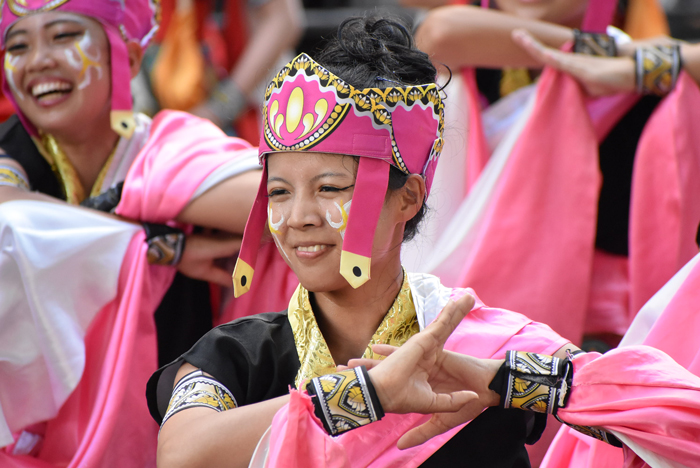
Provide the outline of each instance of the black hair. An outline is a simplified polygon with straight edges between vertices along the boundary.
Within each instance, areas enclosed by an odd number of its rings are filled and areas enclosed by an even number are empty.
[[[369,15],[349,18],[342,22],[338,29],[337,37],[331,40],[315,59],[327,69],[344,80],[355,88],[384,88],[400,85],[417,85],[435,82],[437,71],[427,54],[416,48],[411,33],[401,19]],[[408,241],[416,235],[420,223],[428,210],[425,201],[416,215],[405,224],[403,240]],[[391,165],[388,187],[389,191],[398,190],[404,186],[409,176]]]

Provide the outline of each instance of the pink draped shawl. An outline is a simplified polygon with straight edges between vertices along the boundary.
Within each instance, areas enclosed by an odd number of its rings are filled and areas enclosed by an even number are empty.
[[[598,165],[598,144],[635,101],[636,96],[615,96],[594,100],[588,99],[573,78],[551,69],[545,69],[538,85],[535,107],[513,150],[488,206],[471,248],[460,261],[449,265],[449,272],[436,268],[435,273],[458,278],[456,286],[474,287],[489,304],[521,312],[535,320],[549,324],[555,330],[575,342],[581,339],[591,280],[598,196],[601,180]],[[639,309],[695,252],[695,232],[700,214],[700,132],[696,131],[700,121],[700,89],[686,73],[682,72],[675,90],[658,106],[645,127],[638,146],[633,176],[630,221],[630,321]],[[473,74],[467,73],[467,90],[470,94],[467,180],[475,181],[489,158],[488,147],[484,138]],[[564,306],[566,314],[559,313]]]
[[[93,467],[136,467],[155,466],[156,445],[158,428],[149,415],[144,394],[146,382],[157,366],[156,333],[153,314],[176,273],[173,267],[152,266],[147,263],[143,231],[139,231],[133,238],[127,250],[121,269],[117,296],[96,314],[85,336],[86,366],[80,382],[54,419],[46,423],[43,447],[37,457],[13,456],[0,450],[0,467],[88,466]],[[153,122],[150,137],[133,164],[125,181],[122,200],[116,211],[125,218],[161,223],[174,219],[190,200],[201,183],[217,168],[235,158],[250,147],[244,140],[227,137],[211,123],[185,113],[165,111],[159,114]]]

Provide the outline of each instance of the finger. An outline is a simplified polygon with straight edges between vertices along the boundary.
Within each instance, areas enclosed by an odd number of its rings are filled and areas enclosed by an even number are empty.
[[[380,355],[384,356],[388,356],[395,352],[395,351],[399,348],[391,345],[381,344],[376,344],[372,346],[372,348],[373,352]]]
[[[230,257],[239,252],[242,243],[242,239],[240,236],[220,239],[218,238],[211,238],[215,241],[211,245],[209,251],[211,255],[211,258],[223,258]]]
[[[512,32],[512,37],[515,43],[521,47],[536,60],[544,65],[547,65],[557,69],[561,69],[562,63],[562,58],[561,56],[565,54],[557,50],[546,47],[536,39],[527,31],[519,29]]]
[[[461,410],[469,401],[478,399],[478,395],[474,392],[464,390],[466,391],[459,391],[451,393],[440,393],[436,394],[433,404],[428,412],[431,413],[452,413]]]
[[[374,368],[382,362],[381,360],[377,360],[362,358],[354,359],[349,360],[346,368],[354,368],[362,366],[365,366],[367,370]]]
[[[228,288],[233,288],[230,272],[214,266],[212,265],[210,268],[202,273],[200,279]]]
[[[456,301],[450,300],[443,310],[440,313],[437,319],[427,327],[425,328],[424,333],[432,334],[438,341],[442,345],[462,320],[473,307],[475,300],[470,294],[466,294]]]

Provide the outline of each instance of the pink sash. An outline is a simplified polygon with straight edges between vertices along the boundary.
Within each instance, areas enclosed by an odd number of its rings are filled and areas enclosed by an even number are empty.
[[[117,297],[96,315],[86,334],[86,363],[84,373],[78,386],[60,410],[58,416],[47,423],[43,447],[37,457],[14,456],[0,450],[0,467],[43,467],[56,466],[105,468],[117,466],[132,467],[155,466],[155,461],[158,426],[149,415],[144,394],[147,380],[157,367],[156,336],[153,314],[176,273],[173,267],[152,266],[147,263],[143,231],[139,231],[131,241],[121,268]],[[172,219],[183,209],[204,179],[216,168],[236,157],[240,150],[250,149],[250,145],[242,140],[227,137],[213,124],[185,113],[164,111],[155,118],[149,139],[133,164],[126,179],[122,199],[116,213],[128,218],[162,223]]]

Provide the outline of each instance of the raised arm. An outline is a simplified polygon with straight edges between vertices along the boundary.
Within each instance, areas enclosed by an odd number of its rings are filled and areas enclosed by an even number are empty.
[[[573,39],[573,32],[569,28],[541,21],[520,18],[501,12],[470,6],[455,5],[436,8],[430,11],[416,33],[416,42],[419,48],[429,54],[434,63],[447,65],[454,70],[464,67],[482,67],[501,68],[506,66],[540,68],[541,64],[511,40],[511,32],[515,29],[525,29],[544,44],[554,48],[559,48],[566,42]]]

